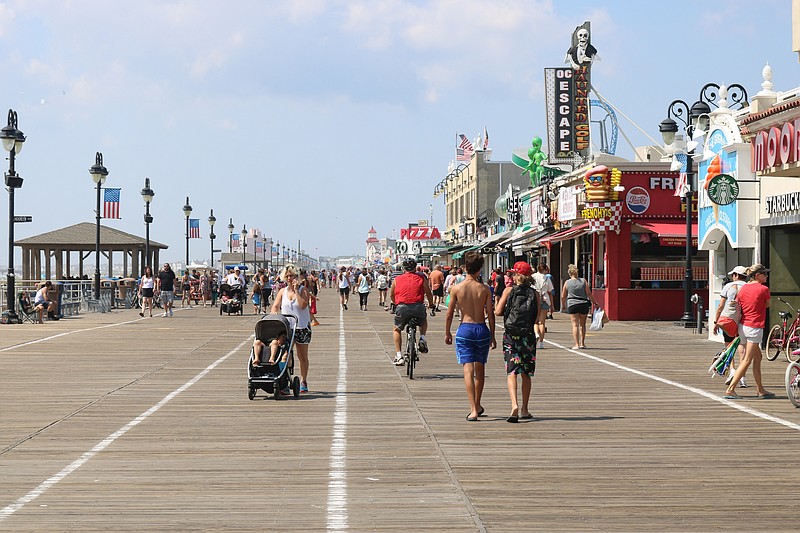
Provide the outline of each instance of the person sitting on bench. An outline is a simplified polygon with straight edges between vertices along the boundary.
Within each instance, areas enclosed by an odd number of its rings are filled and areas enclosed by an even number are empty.
[[[49,291],[53,285],[48,279],[44,284],[37,292],[34,301],[34,309],[38,315],[38,320],[41,324],[43,321],[43,313],[46,308],[49,320],[58,320],[54,313],[57,303],[49,299]]]

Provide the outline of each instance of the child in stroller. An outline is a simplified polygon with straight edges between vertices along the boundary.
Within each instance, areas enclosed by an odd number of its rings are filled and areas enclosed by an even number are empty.
[[[285,365],[288,354],[288,338],[286,333],[280,333],[276,338],[269,342],[270,350],[270,356],[267,364],[274,364],[280,355],[279,367]],[[257,338],[253,342],[253,349],[254,355],[252,363],[253,366],[260,366],[260,358],[266,344]]]

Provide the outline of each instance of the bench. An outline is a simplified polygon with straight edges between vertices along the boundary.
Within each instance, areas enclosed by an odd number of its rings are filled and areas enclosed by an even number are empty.
[[[62,316],[71,316],[79,314],[81,305],[79,301],[61,301],[60,311]]]

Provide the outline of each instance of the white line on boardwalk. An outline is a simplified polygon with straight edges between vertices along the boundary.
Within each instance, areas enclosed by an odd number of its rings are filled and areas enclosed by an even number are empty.
[[[27,504],[44,494],[47,490],[81,467],[96,455],[105,449],[120,437],[152,415],[178,395],[186,390],[196,383],[229,357],[237,352],[252,339],[251,335],[231,351],[218,359],[184,384],[169,394],[142,414],[135,418],[107,437],[59,472],[46,480],[34,489],[13,503],[0,510],[0,522],[12,515]]]
[[[346,438],[347,420],[347,371],[346,348],[343,312],[340,308],[339,325],[339,365],[337,383],[337,392],[334,417],[333,434],[330,450],[328,494],[327,501],[327,531],[343,531],[348,529],[347,489],[346,470],[346,452],[347,442]]]
[[[53,335],[10,346],[0,349],[0,352],[4,352],[31,345],[55,339],[61,337],[77,333],[85,332],[134,323],[146,319],[144,318],[139,318],[137,319],[88,328],[68,331]]]
[[[704,390],[667,379],[606,360],[602,358],[590,355],[584,352],[568,348],[552,341],[544,341],[549,344],[594,361],[653,380],[688,391],[762,419],[776,423],[795,430],[800,430],[800,424],[795,423],[763,412],[743,405],[735,401],[726,399],[716,394]]]

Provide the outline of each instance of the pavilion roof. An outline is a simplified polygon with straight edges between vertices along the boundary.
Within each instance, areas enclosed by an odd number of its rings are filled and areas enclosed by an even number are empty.
[[[96,238],[96,223],[84,222],[15,241],[15,245],[22,246],[56,246],[76,249],[80,247],[95,246]],[[103,248],[111,246],[145,246],[146,239],[123,231],[100,225],[100,241]],[[169,246],[150,239],[150,247],[156,249],[167,249]]]

